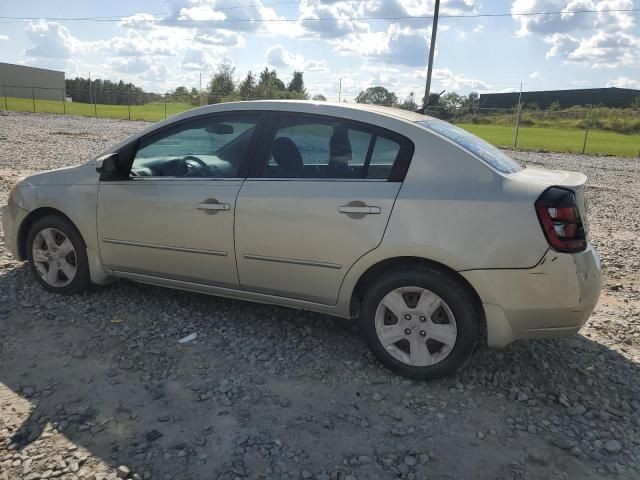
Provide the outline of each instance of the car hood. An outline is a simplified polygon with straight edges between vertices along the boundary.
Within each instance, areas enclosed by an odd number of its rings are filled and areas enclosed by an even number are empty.
[[[31,186],[35,187],[39,186],[56,185],[92,185],[98,183],[99,177],[94,164],[90,163],[77,166],[61,168],[43,172],[32,175],[25,178],[20,182],[18,186]]]

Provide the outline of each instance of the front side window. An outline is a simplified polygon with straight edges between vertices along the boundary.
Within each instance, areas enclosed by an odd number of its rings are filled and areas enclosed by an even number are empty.
[[[359,179],[389,179],[394,165],[401,154],[401,145],[399,140],[389,138],[375,129],[368,129],[340,119],[326,119],[309,116],[302,116],[298,118],[282,118],[278,123],[270,142],[271,147],[262,173],[263,177],[278,178]]]
[[[238,176],[258,121],[255,117],[234,114],[210,116],[186,121],[178,125],[151,135],[141,140],[134,158],[131,170],[131,176],[217,178],[233,178]]]

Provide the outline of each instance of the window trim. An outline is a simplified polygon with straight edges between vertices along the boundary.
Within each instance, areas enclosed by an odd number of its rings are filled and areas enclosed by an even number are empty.
[[[121,167],[123,178],[119,180],[138,180],[187,181],[193,181],[242,180],[246,178],[261,135],[264,128],[267,112],[256,110],[235,110],[202,114],[176,120],[137,138],[117,151],[120,157]],[[256,126],[244,155],[240,162],[237,175],[230,177],[173,177],[157,176],[131,177],[130,172],[141,143],[156,136],[159,136],[168,131],[182,127],[189,124],[217,117],[229,118],[235,116],[240,117],[253,116],[256,120]]]
[[[381,182],[393,182],[400,183],[404,181],[412,159],[415,149],[414,143],[408,138],[398,133],[379,126],[356,120],[340,117],[315,113],[280,111],[269,111],[269,116],[265,119],[265,124],[257,143],[259,149],[254,154],[246,178],[251,180],[282,181],[317,181],[368,182],[372,181]],[[281,178],[267,177],[263,175],[271,150],[271,145],[275,138],[276,131],[281,127],[281,119],[304,119],[305,117],[309,119],[309,123],[323,123],[342,122],[358,130],[371,134],[373,139],[382,136],[401,145],[398,154],[387,179],[355,178],[350,179],[344,178],[325,178],[291,177]],[[369,161],[373,152],[370,141],[365,164]]]

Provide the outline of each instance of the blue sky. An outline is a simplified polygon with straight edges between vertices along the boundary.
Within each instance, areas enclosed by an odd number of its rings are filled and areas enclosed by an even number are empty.
[[[56,20],[0,21],[0,61],[64,70],[68,77],[88,76],[132,81],[151,91],[164,92],[180,85],[197,86],[200,72],[205,84],[220,62],[227,60],[236,65],[236,77],[243,77],[248,70],[258,72],[268,66],[275,69],[286,82],[294,69],[303,70],[308,91],[337,99],[339,82],[342,77],[343,97],[351,100],[361,89],[379,84],[395,92],[402,99],[412,91],[422,97],[431,19],[373,20],[369,18],[429,15],[433,10],[433,0],[166,0],[94,2],[90,0],[0,2],[1,17],[121,17],[117,21],[91,22]],[[567,14],[556,16],[442,19],[439,27],[433,84],[433,91],[515,91],[523,81],[525,90],[615,86],[640,88],[640,13]],[[507,13],[640,8],[639,0],[442,0],[441,14]],[[313,21],[320,17],[331,21]]]

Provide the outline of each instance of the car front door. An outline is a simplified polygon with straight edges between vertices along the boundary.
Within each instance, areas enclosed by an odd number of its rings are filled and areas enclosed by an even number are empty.
[[[231,288],[239,287],[234,251],[233,227],[237,196],[247,171],[249,158],[260,122],[260,115],[245,113],[218,113],[180,122],[143,137],[132,150],[129,177],[123,180],[100,181],[97,218],[100,253],[104,266],[117,272],[129,273]]]
[[[392,132],[371,126],[327,116],[285,113],[272,115],[259,147],[263,157],[256,156],[252,172],[241,188],[236,209],[236,254],[240,283],[245,290],[305,300],[330,305],[337,301],[340,285],[347,271],[358,258],[379,245],[413,152],[413,143]]]

